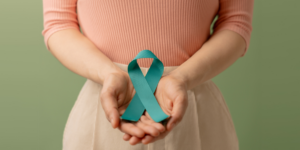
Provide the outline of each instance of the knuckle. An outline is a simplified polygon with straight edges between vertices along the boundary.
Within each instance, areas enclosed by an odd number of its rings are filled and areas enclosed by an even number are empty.
[[[117,110],[113,107],[107,107],[105,112],[107,112],[105,113],[109,116],[107,117],[111,117],[117,113]]]
[[[181,122],[183,118],[183,115],[178,115],[174,116],[174,118],[176,121],[176,123]]]

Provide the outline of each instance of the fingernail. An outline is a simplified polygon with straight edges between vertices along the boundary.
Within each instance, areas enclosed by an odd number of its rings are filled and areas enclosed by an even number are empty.
[[[111,119],[111,123],[114,127],[114,121],[115,120]]]
[[[112,117],[109,117],[109,122],[112,123],[113,119]]]
[[[115,119],[114,121],[113,117],[110,117],[109,121],[111,124],[114,129],[115,127]]]

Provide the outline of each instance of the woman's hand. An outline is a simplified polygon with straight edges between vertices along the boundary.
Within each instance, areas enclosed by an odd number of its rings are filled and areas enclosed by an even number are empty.
[[[176,69],[168,75],[164,76],[163,76],[159,82],[156,90],[154,94],[158,102],[162,109],[166,114],[170,116],[170,120],[168,122],[166,126],[167,130],[169,131],[174,128],[175,125],[179,123],[182,119],[186,110],[188,102],[188,97],[187,90],[188,92],[187,86],[185,82],[185,80],[175,73]]]
[[[124,113],[126,108],[130,102],[133,96],[135,91],[128,74],[125,72],[121,70],[114,70],[105,78],[103,82],[103,86],[100,95],[100,100],[103,108],[106,115],[106,117],[111,124],[113,128],[118,128],[123,132],[139,137],[143,137],[145,133],[145,132],[131,123],[127,123],[123,121],[120,120],[120,116]]]
[[[107,118],[110,123],[111,123],[113,128],[119,128],[123,132],[129,135],[134,136],[139,138],[143,138],[145,134],[152,135],[150,136],[156,137],[165,130],[163,126],[157,123],[149,125],[143,122],[131,123],[124,121],[120,121],[120,116],[124,113],[135,93],[134,87],[127,72],[120,70],[118,71],[113,71],[104,79],[103,86],[102,90],[100,94],[100,99]]]
[[[140,138],[126,134],[124,135],[123,139],[130,142],[130,144],[134,145],[140,142],[144,143],[142,144],[147,144],[163,138],[181,121],[184,115],[188,102],[187,91],[187,87],[185,82],[174,70],[172,74],[172,72],[168,75],[162,77],[158,84],[157,88],[154,94],[156,98],[162,109],[166,114],[171,116],[166,126],[166,131],[155,137],[150,135],[146,135],[145,137],[141,138]],[[140,122],[150,126],[156,124],[147,113],[144,114],[139,121]]]
[[[119,118],[121,113],[124,112],[129,103],[133,96],[135,91],[128,74],[125,72],[121,70],[117,71],[114,71],[109,74],[104,80],[103,82],[103,86],[100,94],[100,98],[102,106],[106,114],[107,120],[111,123],[113,128],[117,128],[119,124]]]
[[[123,137],[123,140],[128,141],[131,145],[135,145],[142,142],[143,144],[147,144],[163,138],[169,133],[161,123],[158,123],[151,119],[151,118],[146,111],[145,115],[143,115],[137,123],[138,124],[142,124],[146,127],[148,128],[152,127],[157,128],[155,129],[159,131],[159,135],[155,136],[151,135],[152,134],[147,134],[143,137],[141,138],[125,133]]]

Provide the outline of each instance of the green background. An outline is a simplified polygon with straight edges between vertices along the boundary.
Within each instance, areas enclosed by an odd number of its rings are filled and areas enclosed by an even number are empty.
[[[300,117],[299,78],[300,74],[299,67],[300,62],[299,29],[300,24],[299,17],[300,0],[256,0],[255,5],[253,23],[253,29],[250,48],[245,56],[241,58],[227,70],[213,79],[223,93],[231,112],[239,138],[241,150],[299,150],[300,134]],[[85,80],[85,79],[71,72],[63,66],[46,50],[41,33],[43,26],[42,0],[34,0],[18,1],[14,0],[0,0],[0,7],[0,124],[0,150],[61,150],[63,129],[69,113]]]

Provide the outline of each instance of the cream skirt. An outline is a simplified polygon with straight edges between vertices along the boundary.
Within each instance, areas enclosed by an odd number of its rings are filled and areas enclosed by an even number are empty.
[[[127,142],[122,139],[124,134],[117,129],[113,129],[106,118],[99,99],[99,95],[102,88],[101,85],[88,79],[83,86],[71,111],[65,127],[63,138],[63,150],[237,150],[239,149],[237,136],[235,130],[229,110],[220,91],[213,81],[209,80],[188,91],[188,106],[181,122],[163,139],[147,145],[139,144],[132,146]],[[175,69],[176,65],[172,67],[165,67],[163,75]],[[116,63],[115,64],[125,71],[127,71],[127,65]],[[149,68],[140,67],[145,76]]]

